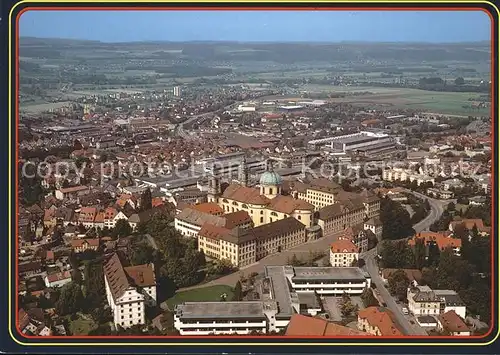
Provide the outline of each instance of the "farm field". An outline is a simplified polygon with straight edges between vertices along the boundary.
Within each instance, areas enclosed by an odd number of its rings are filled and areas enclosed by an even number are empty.
[[[469,105],[475,102],[468,100],[479,98],[480,94],[476,93],[460,92],[447,92],[429,91],[405,88],[358,87],[349,87],[318,85],[305,85],[300,89],[311,92],[346,93],[355,93],[370,92],[365,95],[349,96],[342,98],[335,98],[328,101],[334,102],[342,102],[354,104],[378,105],[384,107],[403,108],[425,110],[443,114],[466,115],[488,115],[490,112],[490,108],[471,109],[462,107],[465,105]]]
[[[73,103],[70,101],[62,101],[64,102],[46,103],[21,103],[20,106],[20,110],[23,110],[32,113],[38,113],[49,110],[61,108],[67,106],[69,106]]]

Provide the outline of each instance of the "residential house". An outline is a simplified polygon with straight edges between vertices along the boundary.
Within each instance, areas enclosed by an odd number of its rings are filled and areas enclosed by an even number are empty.
[[[483,220],[481,219],[461,219],[463,220],[458,220],[450,222],[449,227],[450,232],[454,232],[456,227],[459,225],[463,225],[466,229],[471,230],[476,226],[480,235],[485,236],[490,235],[491,231],[491,227],[489,227],[485,226]]]
[[[78,217],[78,223],[83,225],[83,226],[87,228],[91,228],[95,225],[94,224],[95,217],[97,213],[97,209],[94,207],[82,207],[80,210]]]
[[[405,335],[398,327],[393,314],[390,310],[382,307],[372,306],[358,311],[358,317],[357,328],[361,331],[365,332],[371,335],[380,336],[400,336]]]
[[[72,281],[71,271],[63,271],[65,272],[60,272],[49,274],[45,276],[44,280],[46,287],[61,287],[66,284]]]
[[[470,336],[471,334],[469,327],[465,323],[463,319],[462,319],[455,311],[451,310],[442,314],[437,317],[438,321],[438,328],[440,331],[448,333],[453,336]]]
[[[350,241],[346,240],[339,240],[332,243],[330,247],[330,265],[334,267],[351,267],[355,261],[359,259],[359,248],[355,244]]]
[[[62,188],[61,188],[55,191],[55,197],[59,200],[65,200],[67,199],[72,200],[76,200],[81,196],[88,194],[91,190],[91,188],[87,186],[72,186],[74,187]]]
[[[440,314],[441,300],[428,286],[410,286],[407,292],[408,308],[411,313],[416,316],[422,316],[427,315],[436,316]]]
[[[71,242],[71,246],[73,250],[75,253],[79,253],[84,252],[88,250],[92,250],[96,251],[99,249],[100,243],[100,239],[98,238],[91,238],[93,239],[87,238],[89,239],[73,239]]]
[[[461,239],[453,238],[446,234],[441,232],[426,232],[428,231],[419,233],[412,238],[408,240],[408,245],[414,247],[418,239],[423,240],[427,250],[427,256],[428,254],[428,248],[430,245],[434,245],[438,247],[440,251],[444,251],[447,248],[451,248],[456,256],[460,256],[460,252],[462,244]]]

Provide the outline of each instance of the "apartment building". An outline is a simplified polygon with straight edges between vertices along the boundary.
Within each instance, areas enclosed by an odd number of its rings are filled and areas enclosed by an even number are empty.
[[[441,304],[441,299],[434,293],[430,287],[426,286],[417,286],[413,287],[410,287],[407,292],[408,307],[409,311],[417,317],[420,316],[436,316],[440,314]]]
[[[292,217],[286,219],[280,220],[253,228],[243,228],[233,225],[234,229],[207,223],[203,225],[198,234],[198,247],[200,251],[203,250],[205,254],[213,258],[220,259],[227,259],[234,265],[240,267],[246,266],[252,264],[266,256],[288,249],[301,244],[305,242],[307,237],[305,226]],[[242,212],[236,212],[233,214],[239,214]]]
[[[327,179],[321,178],[316,179],[311,179],[308,183],[297,181],[289,182],[288,188],[291,195],[295,198],[303,200],[315,206],[316,211],[337,201],[335,197],[342,189],[339,185]]]
[[[359,248],[352,242],[348,240],[339,240],[332,243],[330,247],[330,265],[333,267],[349,267],[353,266],[354,261],[358,260],[359,256]]]
[[[343,231],[349,227],[355,226],[363,223],[366,215],[365,212],[365,208],[361,200],[357,199],[327,206],[318,211],[318,225],[322,228],[323,237],[330,237]]]
[[[382,171],[382,179],[385,181],[409,181],[411,182],[416,181],[418,186],[424,183],[431,182],[429,183],[435,184],[435,180],[433,177],[418,173],[408,169],[396,168],[389,168]]]
[[[126,328],[138,324],[145,324],[146,320],[145,309],[146,305],[156,305],[157,296],[156,289],[156,282],[153,264],[124,267],[121,262],[117,254],[113,254],[104,266],[104,274],[106,294],[107,300],[112,310],[114,325]]]
[[[362,331],[375,336],[400,336],[404,335],[397,325],[394,314],[390,310],[382,307],[376,307],[372,306],[359,311],[358,316],[357,328]]]

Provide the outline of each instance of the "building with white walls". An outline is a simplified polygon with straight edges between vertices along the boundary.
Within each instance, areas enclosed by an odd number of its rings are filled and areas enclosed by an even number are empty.
[[[117,254],[113,254],[109,260],[104,264],[104,273],[106,296],[113,314],[113,321],[115,325],[124,328],[130,327],[134,325],[146,323],[145,309],[147,305],[156,306],[157,295],[156,290],[156,282],[153,264],[149,264],[125,267],[124,268]]]

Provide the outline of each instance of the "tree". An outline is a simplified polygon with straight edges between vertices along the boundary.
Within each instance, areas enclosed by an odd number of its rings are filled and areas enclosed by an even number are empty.
[[[405,238],[414,234],[415,232],[413,229],[410,216],[407,210],[399,203],[388,198],[381,199],[380,215],[380,219],[383,225],[383,234],[382,239],[391,239],[393,240]]]
[[[452,212],[455,211],[455,204],[452,202],[450,202],[447,206],[447,210],[448,212]]]
[[[455,85],[460,86],[460,85],[464,85],[465,83],[465,81],[463,77],[457,77],[454,82],[455,82]]]
[[[405,240],[401,241],[391,241],[387,240],[382,242],[380,246],[380,254],[382,259],[382,263],[384,268],[414,268],[415,261],[415,257],[413,252],[411,248]]]
[[[141,195],[141,203],[140,207],[143,211],[152,209],[152,194],[150,189],[148,187]]]
[[[345,318],[350,316],[354,313],[358,311],[358,306],[352,303],[352,302],[348,294],[344,293],[341,300],[340,307],[342,315]]]
[[[132,229],[130,225],[127,220],[123,219],[119,219],[116,223],[115,226],[112,231],[112,235],[119,238],[128,236],[132,233]]]
[[[69,314],[75,314],[82,309],[83,304],[84,305],[85,301],[80,285],[72,282],[66,284],[62,287],[60,296],[56,304],[56,308],[59,315],[63,316]]]
[[[131,254],[130,261],[132,265],[142,265],[147,264],[153,262],[155,258],[154,257],[155,251],[152,247],[148,245],[144,245],[144,243],[141,243],[133,248]]]
[[[394,272],[389,276],[388,281],[388,288],[391,294],[398,298],[401,301],[406,299],[407,290],[410,284],[410,280],[408,278],[406,274],[403,270],[399,269]]]
[[[423,238],[418,238],[413,249],[415,261],[415,267],[420,270],[424,267],[426,260],[426,249],[425,242]]]
[[[85,262],[84,272],[85,298],[86,299],[85,304],[88,309],[98,308],[104,305],[105,297],[104,299],[106,293],[103,270],[102,260],[93,260]]]
[[[371,288],[365,288],[361,296],[361,298],[365,307],[375,306],[379,306],[379,303],[376,297],[375,297]]]
[[[233,301],[241,301],[243,296],[242,293],[242,286],[240,281],[237,281],[237,282],[234,288]]]

